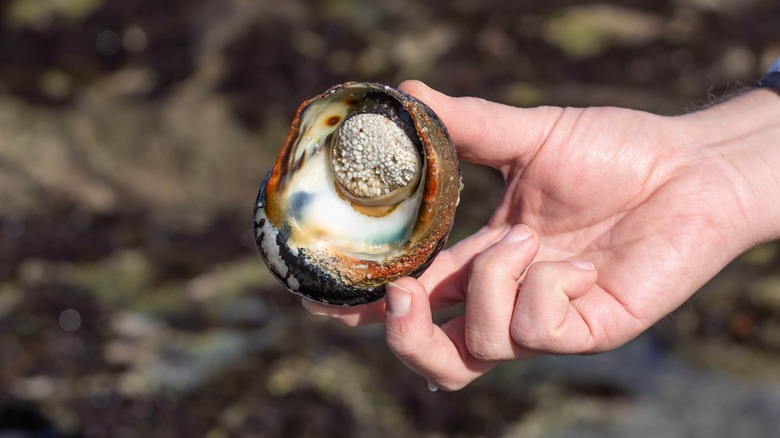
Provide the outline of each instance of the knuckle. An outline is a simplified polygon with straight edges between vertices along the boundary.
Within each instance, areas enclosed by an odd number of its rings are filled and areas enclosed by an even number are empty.
[[[466,347],[470,354],[475,358],[482,361],[492,361],[501,359],[501,349],[493,343],[485,342],[481,340],[475,340],[467,337],[466,342]]]
[[[510,334],[514,342],[518,345],[525,348],[534,349],[534,340],[523,328],[513,324],[510,330]]]
[[[544,351],[548,350],[552,347],[559,344],[561,340],[561,331],[546,327],[532,326],[528,324],[518,323],[520,324],[512,324],[510,331],[511,337],[516,344],[527,349]]]
[[[490,276],[487,278],[500,278],[505,271],[505,263],[498,257],[494,257],[494,252],[488,249],[473,260],[470,271],[471,275],[471,278],[482,278],[482,276]]]

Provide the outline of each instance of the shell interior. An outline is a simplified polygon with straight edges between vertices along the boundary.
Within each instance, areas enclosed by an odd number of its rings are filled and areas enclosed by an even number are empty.
[[[287,170],[281,179],[275,201],[282,209],[289,246],[303,248],[319,248],[324,251],[338,251],[356,257],[379,260],[404,244],[414,228],[422,194],[423,184],[418,184],[410,196],[398,202],[390,201],[390,209],[380,216],[368,215],[354,200],[343,195],[333,175],[330,144],[335,133],[355,107],[366,96],[366,90],[349,90],[344,93],[329,95],[310,104],[301,117],[300,132],[285,166]],[[425,160],[421,160],[424,172]]]
[[[254,224],[258,246],[271,271],[292,292],[309,299],[331,304],[354,305],[381,299],[386,282],[405,275],[419,276],[446,242],[458,201],[460,177],[456,151],[443,124],[428,107],[405,93],[379,84],[367,83],[346,83],[333,88],[301,105],[274,167],[263,182],[256,202]],[[381,147],[342,136],[346,120],[349,131],[358,126],[361,133],[383,139]],[[375,114],[386,116],[395,125],[372,132],[370,126],[376,122]],[[366,166],[352,166],[344,157],[362,157],[364,151],[368,158]],[[334,175],[343,171],[343,165],[353,170],[351,175]],[[372,169],[377,175],[363,174],[363,169]],[[355,188],[354,181],[368,185]],[[375,182],[382,192],[373,189]]]

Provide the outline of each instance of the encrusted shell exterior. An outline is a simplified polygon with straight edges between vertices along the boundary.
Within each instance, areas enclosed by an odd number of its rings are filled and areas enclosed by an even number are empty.
[[[357,305],[381,299],[384,295],[386,283],[403,276],[419,276],[428,267],[445,243],[453,222],[461,184],[460,173],[456,151],[446,128],[432,110],[420,101],[401,91],[381,84],[349,82],[334,87],[300,106],[275,164],[262,184],[255,205],[254,227],[257,244],[264,259],[273,273],[291,292],[311,300],[336,305]],[[410,238],[401,251],[377,260],[365,260],[342,253],[333,253],[305,248],[291,249],[287,244],[288,236],[284,226],[285,220],[275,198],[282,176],[286,172],[292,150],[301,132],[302,115],[311,104],[322,98],[358,88],[367,88],[385,93],[400,102],[411,115],[423,145],[427,164],[422,199],[417,220]]]

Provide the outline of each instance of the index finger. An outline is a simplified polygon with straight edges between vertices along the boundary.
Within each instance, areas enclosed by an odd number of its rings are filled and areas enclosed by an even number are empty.
[[[422,101],[432,108],[442,120],[450,134],[462,159],[475,163],[487,165],[498,169],[516,161],[523,167],[528,164],[549,136],[553,127],[563,112],[562,108],[555,107],[519,108],[472,97],[452,97],[431,88],[419,81],[404,81],[399,88]]]
[[[427,294],[421,283],[410,277],[404,277],[388,285],[388,308],[386,320],[386,336],[388,345],[395,355],[408,367],[438,387],[450,391],[460,389],[495,366],[497,362],[478,360],[471,355],[465,345],[465,326],[463,317],[457,318],[440,327],[433,323],[431,309]]]

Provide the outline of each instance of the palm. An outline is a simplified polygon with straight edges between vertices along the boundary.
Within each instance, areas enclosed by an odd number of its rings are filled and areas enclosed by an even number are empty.
[[[583,307],[581,311],[594,321],[612,324],[609,332],[622,334],[615,339],[606,339],[597,349],[609,348],[630,338],[673,309],[714,272],[692,272],[691,259],[699,263],[702,258],[730,259],[734,254],[712,254],[715,248],[723,248],[723,243],[713,227],[711,212],[703,208],[705,197],[728,194],[728,181],[713,179],[704,185],[698,175],[708,163],[704,159],[700,168],[678,167],[677,163],[688,162],[677,156],[690,152],[684,150],[671,152],[663,146],[674,142],[652,127],[656,117],[645,113],[615,109],[565,110],[545,141],[524,167],[503,169],[508,187],[487,228],[502,228],[521,223],[534,228],[541,236],[541,246],[535,260],[554,260],[577,259],[593,262],[599,270],[598,282],[589,296],[611,297],[611,305]],[[607,328],[596,325],[592,330],[608,332]],[[693,243],[710,242],[709,247],[694,246]],[[620,324],[620,330],[614,330],[614,324]]]

